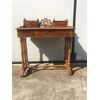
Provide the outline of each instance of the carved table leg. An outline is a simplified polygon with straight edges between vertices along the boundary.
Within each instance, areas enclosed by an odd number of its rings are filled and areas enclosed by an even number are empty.
[[[26,73],[26,71],[29,66],[28,61],[27,50],[27,46],[26,39],[27,38],[24,37],[20,38],[21,47],[21,51],[22,61],[22,71],[20,76],[22,77],[26,76],[27,71]]]
[[[72,75],[72,71],[71,62],[71,38],[65,38],[65,65],[69,75]]]
[[[26,68],[29,67],[28,59],[27,50],[27,45],[26,38],[24,38],[24,42],[25,54],[25,62]]]

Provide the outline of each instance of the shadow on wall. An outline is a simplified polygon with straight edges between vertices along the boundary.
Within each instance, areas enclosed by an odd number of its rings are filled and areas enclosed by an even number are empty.
[[[74,51],[76,52],[76,60],[87,60],[87,54],[81,45],[78,40],[79,40],[79,38],[77,34],[75,34],[75,47]]]
[[[45,61],[44,56],[47,56],[45,57],[48,58],[48,60],[47,59],[46,60],[47,61],[49,60],[50,61],[63,61],[64,59],[64,46],[65,42],[64,38],[31,38],[31,41],[38,47],[40,55],[40,61]],[[86,60],[87,58],[87,54],[83,48],[78,41],[79,38],[76,34],[75,36],[75,48],[74,52],[76,49],[76,57],[77,59],[75,60]]]
[[[45,59],[42,58],[45,58],[44,55],[45,57],[46,55],[46,61],[50,60],[48,61],[62,61],[64,58],[64,38],[31,38],[31,40],[39,49],[40,57],[40,61],[45,61]]]

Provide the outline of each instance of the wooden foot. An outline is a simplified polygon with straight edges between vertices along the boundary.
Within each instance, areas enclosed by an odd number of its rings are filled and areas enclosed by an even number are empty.
[[[32,67],[27,67],[24,71],[20,76],[21,78],[22,76],[22,78],[27,76],[28,75],[32,72]]]
[[[70,77],[73,73],[72,74],[72,70],[71,66],[69,67],[67,67],[68,74]]]
[[[26,77],[24,75],[20,75],[21,79],[22,78]]]

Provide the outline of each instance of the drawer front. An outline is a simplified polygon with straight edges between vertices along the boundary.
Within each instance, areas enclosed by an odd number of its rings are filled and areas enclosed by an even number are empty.
[[[36,38],[41,37],[73,37],[74,36],[74,32],[71,30],[62,30],[64,31],[60,30],[52,31],[53,30],[48,31],[44,30],[46,31],[41,30],[43,31],[20,31],[17,33],[18,37],[31,37],[35,38],[36,36]]]

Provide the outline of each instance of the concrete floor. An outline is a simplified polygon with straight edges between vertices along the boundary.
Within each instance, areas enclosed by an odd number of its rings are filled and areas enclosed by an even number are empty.
[[[18,64],[14,65],[13,64],[12,70],[13,80],[13,86],[12,95],[13,95],[12,99],[15,100],[86,100],[87,94],[87,72],[86,65],[82,66],[79,64],[74,66],[73,71],[74,69],[74,75],[69,77],[67,74],[66,70],[60,67],[57,68],[53,67],[49,67],[48,69],[47,65],[45,69],[43,65],[37,65],[38,68],[36,68],[36,65],[33,65],[33,73],[32,73],[28,76],[24,78],[21,78],[19,77],[21,65],[16,65]],[[40,68],[39,66],[40,66],[42,67]]]

